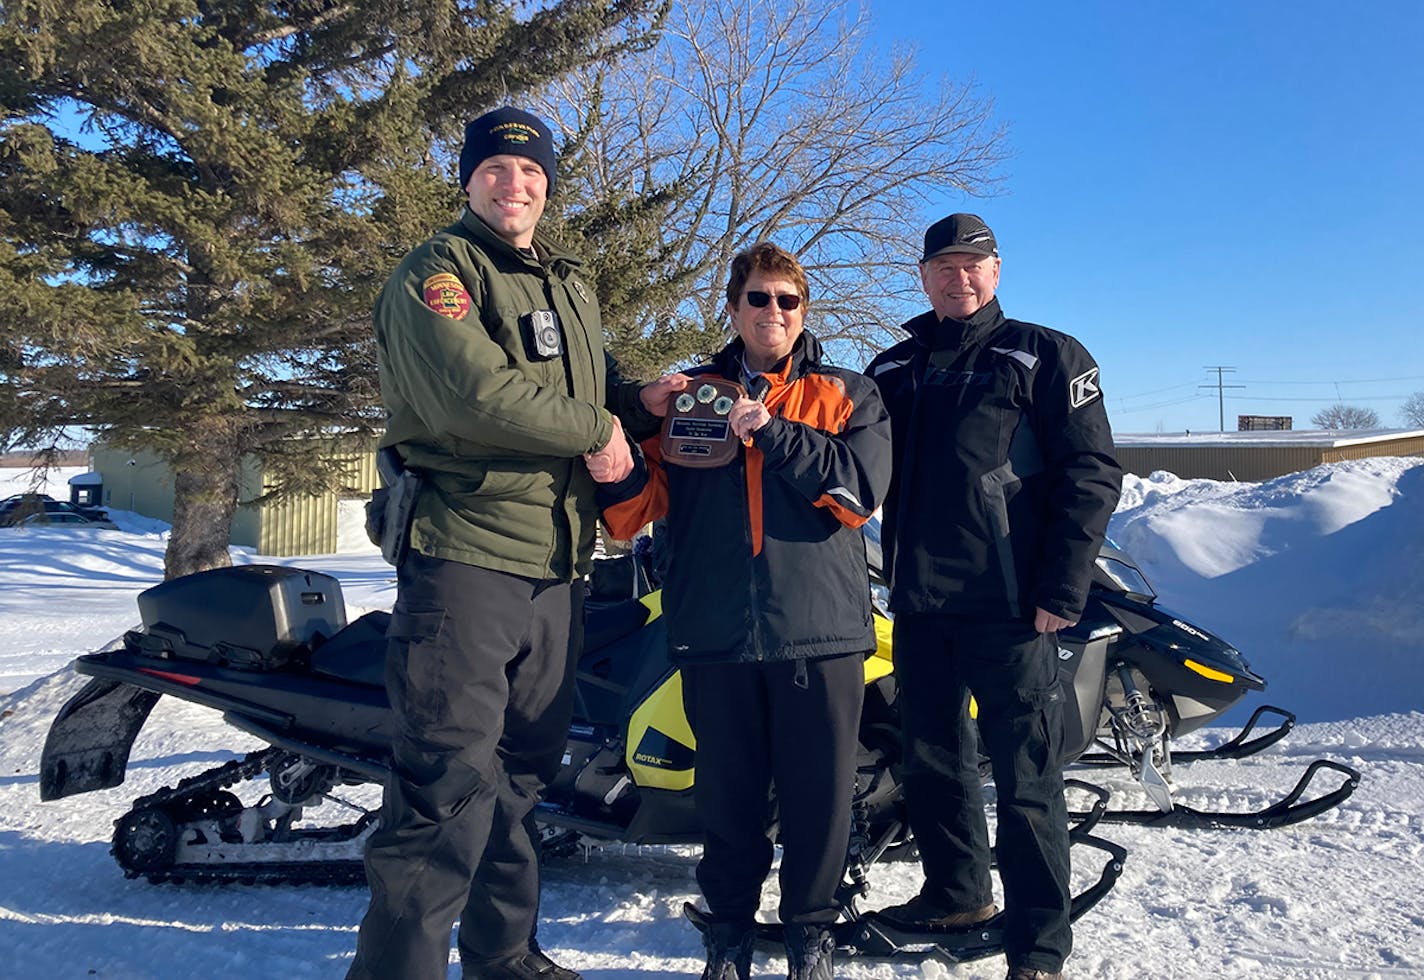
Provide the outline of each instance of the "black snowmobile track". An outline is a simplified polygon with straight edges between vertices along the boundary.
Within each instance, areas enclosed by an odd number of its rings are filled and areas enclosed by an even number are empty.
[[[285,750],[270,747],[183,780],[174,787],[167,787],[134,801],[129,811],[115,822],[115,834],[111,852],[128,878],[144,877],[152,883],[202,884],[207,883],[342,885],[365,883],[364,872],[360,859],[344,860],[261,861],[206,863],[173,863],[172,856],[178,830],[224,804],[226,798],[236,801],[226,789],[259,777]],[[339,827],[296,832],[297,837],[338,842],[356,837],[363,825],[359,822]],[[164,841],[163,836],[171,831],[173,841]]]
[[[889,957],[905,955],[938,955],[952,962],[965,962],[1003,954],[1003,912],[970,928],[929,932],[906,930],[893,925],[871,912],[834,924],[832,928],[837,944],[837,953],[842,956]],[[1126,850],[1113,842],[1076,831],[1070,836],[1074,845],[1083,845],[1106,853],[1108,858],[1097,881],[1073,897],[1069,921],[1074,921],[1098,903],[1113,888],[1122,872],[1127,856]],[[778,923],[757,923],[757,942],[772,948],[782,948],[782,926]],[[688,902],[684,904],[684,914],[700,932],[705,932],[710,922],[709,914]]]

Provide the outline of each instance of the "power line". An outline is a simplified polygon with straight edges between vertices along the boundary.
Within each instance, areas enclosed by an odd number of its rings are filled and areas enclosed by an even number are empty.
[[[1170,400],[1137,407],[1114,406],[1113,415],[1135,414],[1199,401],[1205,396],[1201,394],[1196,394],[1188,397]]]
[[[1192,382],[1179,384],[1128,395],[1113,395],[1114,398],[1121,401],[1146,397],[1180,389],[1193,387],[1198,383]]]
[[[1232,396],[1236,400],[1240,401],[1277,402],[1283,401],[1292,402],[1311,402],[1316,403],[1325,402],[1332,403],[1364,401],[1387,401],[1407,398],[1407,395],[1386,395],[1382,396],[1352,396],[1344,399],[1338,396],[1306,397],[1237,396]]]
[[[1328,385],[1385,383],[1405,381],[1424,381],[1424,376],[1404,376],[1402,377],[1362,379],[1338,379],[1311,381],[1279,381],[1248,379],[1248,383],[1264,385]]]
[[[1281,385],[1338,385],[1369,384],[1408,381],[1424,381],[1424,375],[1387,378],[1375,378],[1309,381],[1284,381],[1251,379],[1239,379],[1243,384],[1264,386]],[[1193,382],[1182,383],[1130,394],[1112,394],[1114,402],[1124,403],[1190,387],[1200,387],[1215,388],[1215,385],[1203,385]],[[1406,396],[1380,396],[1384,397],[1408,397]],[[1163,405],[1176,404],[1168,402]]]
[[[1208,395],[1203,392],[1185,397],[1169,398],[1144,404],[1129,404],[1133,401],[1193,387],[1207,391],[1216,390],[1218,398],[1219,424],[1224,432],[1224,389],[1277,385],[1339,385],[1368,384],[1407,381],[1424,381],[1424,375],[1335,381],[1274,381],[1244,380],[1239,384],[1225,384],[1223,374],[1237,369],[1225,366],[1209,366],[1204,370],[1217,372],[1217,382],[1202,384],[1190,382],[1162,387],[1127,395],[1112,395],[1109,400],[1115,417],[1151,412],[1193,403]],[[1333,395],[1310,397],[1232,395],[1233,400],[1260,403],[1282,403],[1333,404],[1375,401],[1400,401],[1410,396],[1406,394],[1343,396],[1338,392]]]

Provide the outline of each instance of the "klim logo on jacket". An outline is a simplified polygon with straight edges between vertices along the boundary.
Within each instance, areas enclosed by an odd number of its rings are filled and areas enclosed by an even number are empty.
[[[1070,404],[1072,409],[1077,409],[1089,403],[1101,395],[1098,383],[1099,369],[1096,367],[1073,379],[1070,383]]]

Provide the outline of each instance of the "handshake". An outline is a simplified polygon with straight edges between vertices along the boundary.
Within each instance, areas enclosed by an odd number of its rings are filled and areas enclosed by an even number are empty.
[[[584,454],[587,469],[594,480],[600,483],[615,483],[624,479],[632,472],[634,464],[629,443],[619,420],[615,415],[612,419],[613,425],[613,433],[606,445],[594,452]]]
[[[632,453],[618,417],[614,415],[614,433],[606,446],[594,453],[584,453],[584,462],[588,467],[588,474],[600,483],[616,483],[620,480],[625,480],[632,471]],[[645,386],[637,393],[643,407],[657,417],[668,415],[668,401],[693,381],[687,375],[665,375]]]
[[[614,483],[625,479],[633,469],[633,457],[620,421],[613,417],[614,432],[608,443],[596,452],[583,454],[590,474],[599,483]],[[644,386],[638,394],[643,405],[653,415],[662,417],[667,416],[672,399],[692,384],[692,378],[682,373],[674,373],[662,377]],[[738,439],[745,441],[771,420],[770,412],[760,398],[740,397],[735,401],[727,416],[732,431]]]
[[[595,452],[583,454],[591,476],[599,483],[614,483],[625,479],[633,469],[633,459],[626,435],[618,418],[613,417],[614,434],[605,446]],[[667,414],[669,402],[675,394],[685,389],[691,380],[687,375],[677,373],[664,376],[644,386],[638,394],[643,405],[651,414],[661,417]]]
[[[632,471],[632,453],[618,417],[614,415],[614,433],[606,446],[594,453],[584,453],[584,463],[588,463],[588,474],[600,483],[616,483],[620,480],[625,480]],[[693,381],[687,375],[665,375],[645,386],[637,393],[643,407],[657,417],[668,415],[668,401]]]

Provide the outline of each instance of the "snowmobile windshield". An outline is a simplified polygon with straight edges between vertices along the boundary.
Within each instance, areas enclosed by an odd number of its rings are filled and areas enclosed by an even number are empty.
[[[883,557],[880,519],[877,511],[861,528],[866,547],[867,564],[872,574],[872,578],[884,579]]]
[[[1136,566],[1120,557],[1107,554],[1100,554],[1096,561],[1099,572],[1108,579],[1117,590],[1130,596],[1150,601],[1156,599],[1156,593]]]
[[[875,612],[886,619],[893,620],[894,616],[889,607],[890,590],[887,585],[872,577],[870,584],[871,599]]]

